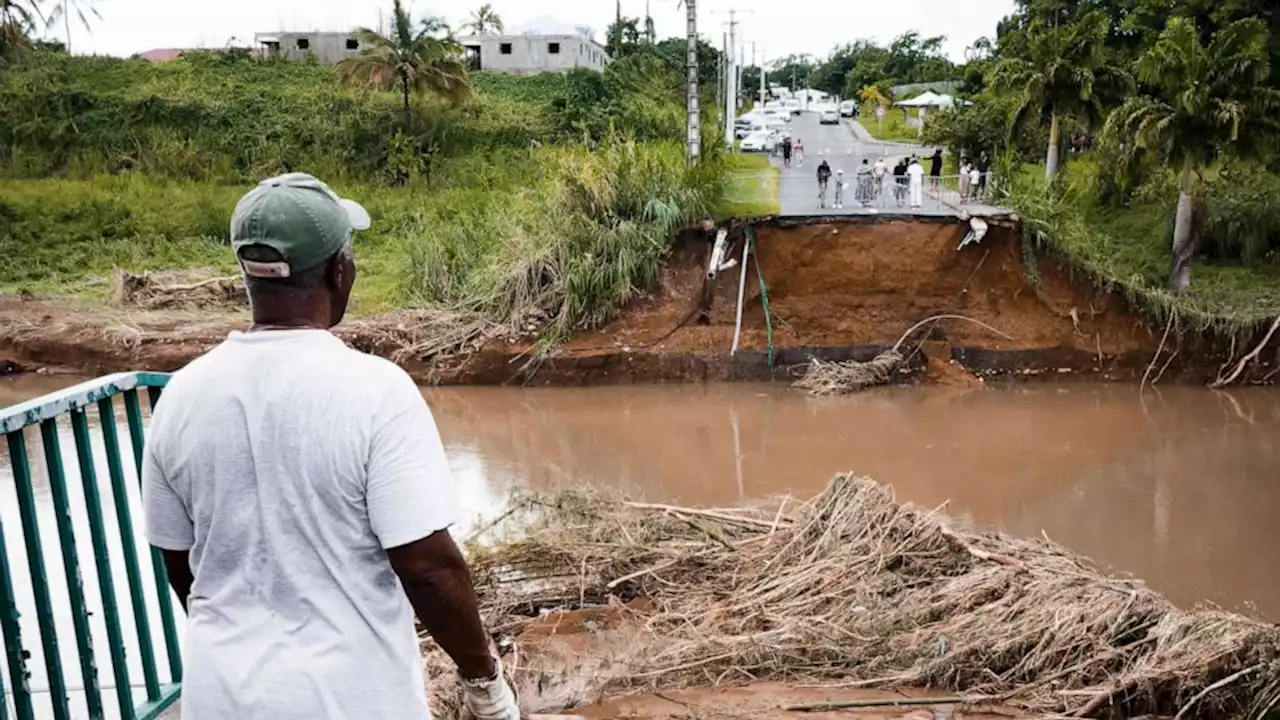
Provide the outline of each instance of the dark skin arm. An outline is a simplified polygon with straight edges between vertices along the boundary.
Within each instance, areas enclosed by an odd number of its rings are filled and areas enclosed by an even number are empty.
[[[164,563],[170,585],[176,594],[185,612],[187,609],[188,599],[194,579],[189,563],[187,551],[181,551],[161,550]]]
[[[443,530],[416,541],[387,551],[389,559],[419,620],[437,643],[455,663],[463,677],[473,679],[492,677],[496,670],[485,631],[481,623],[470,572],[465,560],[448,532]]]

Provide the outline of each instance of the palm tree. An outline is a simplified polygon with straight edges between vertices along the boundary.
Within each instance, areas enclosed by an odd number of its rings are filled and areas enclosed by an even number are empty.
[[[490,3],[485,3],[477,10],[472,12],[471,21],[464,26],[468,31],[476,35],[485,35],[491,32],[501,34],[504,30],[504,24],[501,18],[494,10]]]
[[[404,132],[409,132],[411,120],[410,93],[432,92],[456,103],[470,96],[471,89],[460,45],[450,36],[436,37],[442,26],[429,18],[416,29],[400,0],[394,0],[392,30],[387,37],[366,28],[357,29],[356,34],[362,51],[344,60],[336,67],[343,80],[389,89],[398,85],[403,94]]]
[[[1280,91],[1269,86],[1268,27],[1256,17],[1239,21],[1216,32],[1206,47],[1200,40],[1194,20],[1178,17],[1171,19],[1154,44],[1137,62],[1137,75],[1148,93],[1130,98],[1109,118],[1104,134],[1109,141],[1133,153],[1146,153],[1179,173],[1179,190],[1172,244],[1173,254],[1169,285],[1177,293],[1190,286],[1190,265],[1198,240],[1192,231],[1194,184],[1208,166],[1223,155],[1244,155],[1280,137]]]
[[[860,100],[864,103],[871,103],[880,106],[886,106],[892,103],[891,101],[878,85],[868,85],[861,88],[859,93]]]
[[[16,50],[29,47],[28,33],[35,29],[37,20],[44,21],[44,17],[41,12],[37,0],[0,0],[0,57]]]
[[[1007,59],[997,66],[994,79],[997,88],[1020,93],[1019,104],[1011,120],[1011,132],[1029,122],[1040,122],[1046,115],[1049,122],[1049,140],[1046,161],[1046,179],[1052,181],[1058,170],[1062,119],[1069,115],[1085,121],[1094,127],[1102,124],[1108,100],[1119,100],[1130,83],[1127,73],[1107,60],[1104,50],[1110,21],[1105,13],[1095,10],[1085,14],[1074,24],[1054,28],[1037,21],[1027,31],[1028,49],[1025,57]]]
[[[66,36],[66,50],[69,55],[72,49],[71,36],[72,16],[74,15],[80,24],[87,30],[91,29],[90,21],[86,13],[101,21],[101,15],[94,6],[95,0],[59,0],[47,18],[48,27],[52,27],[60,21],[63,23]],[[31,0],[35,2],[39,0]]]

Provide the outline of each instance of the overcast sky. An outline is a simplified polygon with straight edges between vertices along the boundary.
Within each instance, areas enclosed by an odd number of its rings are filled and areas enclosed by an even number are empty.
[[[718,47],[730,6],[742,10],[740,31],[749,57],[752,40],[770,57],[806,52],[824,56],[836,44],[859,38],[873,38],[883,42],[912,28],[925,36],[946,35],[946,51],[954,60],[962,60],[964,48],[979,36],[994,34],[997,21],[1012,10],[1013,0],[734,0],[698,0],[699,32]],[[188,0],[93,0],[103,19],[95,21],[91,32],[72,26],[72,48],[75,53],[91,52],[125,56],[155,48],[223,47],[232,44],[251,44],[254,32],[285,30],[345,30],[358,25],[377,26],[380,9],[386,13],[391,0],[220,0],[211,3]],[[569,25],[593,26],[598,40],[616,13],[612,0],[494,0],[492,4],[509,28],[547,16]],[[480,0],[411,0],[414,16],[431,13],[461,24]],[[659,38],[684,34],[684,10],[673,0],[649,0]],[[644,16],[646,0],[622,0],[623,15]]]

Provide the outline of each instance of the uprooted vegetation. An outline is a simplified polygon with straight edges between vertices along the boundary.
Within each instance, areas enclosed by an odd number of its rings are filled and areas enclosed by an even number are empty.
[[[1000,702],[1037,712],[1096,717],[1131,717],[1145,714],[1214,717],[1261,717],[1280,703],[1280,628],[1219,610],[1180,610],[1136,580],[1105,575],[1084,559],[1045,539],[1022,539],[960,527],[938,512],[896,503],[891,490],[865,479],[841,474],[816,499],[775,508],[704,510],[613,501],[577,494],[523,499],[502,523],[518,523],[521,535],[472,551],[477,584],[490,628],[508,638],[518,638],[541,611],[645,601],[635,620],[634,646],[621,653],[626,662],[598,666],[580,688],[583,698],[752,679],[948,689],[968,703]],[[439,652],[427,644],[437,712],[456,707],[456,690]],[[539,686],[556,681],[553,670],[545,677],[516,677]]]

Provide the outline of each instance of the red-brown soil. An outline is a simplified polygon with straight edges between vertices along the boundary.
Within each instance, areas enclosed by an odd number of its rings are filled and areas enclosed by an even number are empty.
[[[968,323],[946,321],[935,328],[931,339],[946,339],[954,346],[977,346],[997,350],[1071,348],[1114,356],[1157,345],[1159,337],[1112,296],[1100,293],[1046,261],[1039,263],[1041,288],[1029,287],[1016,229],[993,226],[981,243],[956,251],[968,227],[948,221],[896,221],[758,228],[757,253],[748,262],[742,348],[767,348],[764,312],[756,272],[757,261],[766,283],[776,348],[892,345],[910,325],[934,313],[957,313],[985,322],[1013,337],[1010,342]],[[689,311],[698,295],[706,262],[704,247],[687,247],[671,262],[660,298],[642,304],[608,326],[575,339],[568,347],[571,352],[622,346],[641,347],[671,330]],[[719,275],[708,327],[690,323],[649,349],[672,352],[727,352],[732,341],[740,267]]]
[[[987,323],[1012,339],[963,321],[945,320],[915,334],[904,347],[926,381],[967,382],[966,375],[1086,375],[1108,379],[1140,378],[1158,348],[1161,335],[1117,296],[1096,290],[1084,279],[1046,257],[1037,258],[1038,286],[1029,285],[1017,227],[993,225],[982,242],[956,250],[968,227],[956,220],[855,219],[800,225],[760,224],[756,252],[748,262],[740,351],[731,357],[740,266],[729,269],[704,288],[709,241],[698,232],[682,238],[666,268],[661,288],[627,308],[612,323],[574,338],[551,357],[528,364],[530,346],[493,341],[469,356],[434,365],[397,358],[422,382],[473,383],[599,384],[623,382],[758,379],[793,376],[812,357],[865,360],[896,341],[914,323],[937,313],[959,314]],[[0,297],[0,357],[26,368],[57,366],[93,373],[143,368],[172,371],[219,342],[228,331],[248,324],[244,310],[149,311]],[[394,356],[397,335],[405,332],[406,313],[394,313],[345,324],[338,333],[360,349]],[[1164,374],[1165,381],[1211,379],[1225,358],[1184,348]],[[772,359],[757,266],[766,283],[772,332]],[[738,229],[729,256],[740,259],[744,234]]]

